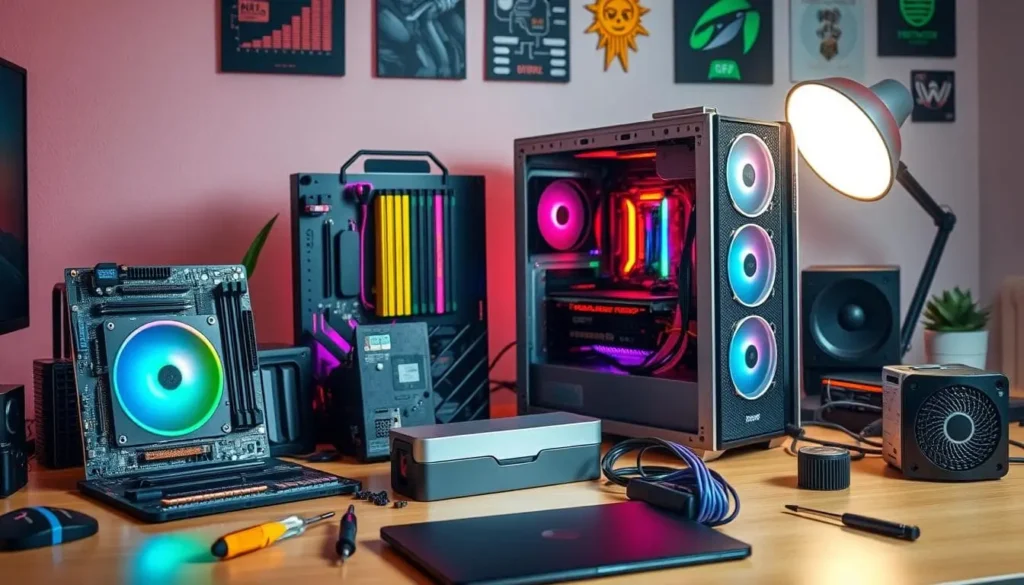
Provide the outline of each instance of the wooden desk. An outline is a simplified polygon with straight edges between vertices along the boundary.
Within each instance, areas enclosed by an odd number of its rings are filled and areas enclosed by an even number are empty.
[[[750,560],[604,579],[601,583],[751,583],[880,585],[886,583],[915,584],[1024,572],[1024,467],[1014,466],[1003,481],[955,485],[902,481],[878,457],[854,463],[851,489],[842,492],[816,493],[795,489],[796,460],[781,449],[728,455],[711,464],[739,490],[742,507],[738,519],[720,530],[754,546]],[[425,504],[412,502],[404,509],[385,508],[358,501],[359,550],[343,569],[333,561],[337,527],[335,520],[312,528],[304,535],[251,555],[222,563],[188,561],[208,556],[208,546],[222,533],[291,514],[310,515],[332,509],[340,514],[351,502],[351,498],[332,498],[158,525],[143,525],[81,496],[74,490],[78,471],[32,473],[28,488],[0,502],[0,512],[34,504],[73,508],[93,515],[101,522],[98,536],[54,548],[0,554],[0,581],[6,584],[53,583],[149,584],[276,583],[283,585],[316,585],[339,582],[367,584],[425,583],[429,581],[379,541],[379,528],[387,525],[596,504],[622,500],[622,490],[590,482]],[[782,512],[788,502],[837,511],[851,511],[921,526],[922,538],[913,544],[861,534]],[[325,470],[363,480],[367,490],[389,490],[388,465],[320,464]],[[1013,426],[1013,437],[1024,440],[1024,429]]]

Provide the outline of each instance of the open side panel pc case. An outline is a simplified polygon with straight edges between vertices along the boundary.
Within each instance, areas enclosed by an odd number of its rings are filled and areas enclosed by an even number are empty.
[[[787,424],[798,423],[799,319],[797,236],[796,149],[788,124],[725,117],[708,107],[657,114],[648,122],[516,140],[515,151],[519,413],[560,410],[602,418],[606,432],[628,436],[660,436],[709,453],[781,437]]]
[[[92,268],[72,268],[64,271],[71,339],[71,350],[83,442],[85,479],[78,483],[82,492],[148,522],[159,522],[347,493],[357,490],[360,483],[271,457],[254,323],[243,266],[128,266],[102,263]]]
[[[340,427],[337,421],[325,421],[323,413],[337,411],[326,404],[339,394],[342,401],[353,397],[359,388],[330,389],[330,373],[353,356],[354,329],[361,325],[418,322],[428,325],[434,422],[445,423],[489,418],[488,347],[486,288],[485,177],[454,175],[430,152],[359,151],[342,166],[340,173],[299,173],[291,176],[295,326],[295,343],[313,347],[314,377],[321,389],[317,399],[321,427]],[[404,419],[423,398],[414,394],[395,394],[394,403],[378,409],[378,426],[387,438],[386,425],[393,424],[395,408],[400,413],[402,426],[416,423]],[[361,429],[336,429],[323,438],[346,452],[353,435],[363,434]],[[360,174],[350,170],[362,166]]]

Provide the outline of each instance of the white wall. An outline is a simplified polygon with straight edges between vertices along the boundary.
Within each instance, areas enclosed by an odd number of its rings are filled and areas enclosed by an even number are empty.
[[[1024,20],[1024,2],[1016,0],[989,0],[980,4],[978,61],[980,106],[980,165],[981,223],[984,227],[980,235],[980,287],[984,299],[992,301],[1006,276],[1024,275],[1024,187],[1020,178],[1024,172],[1024,64],[1021,60],[1020,27]]]

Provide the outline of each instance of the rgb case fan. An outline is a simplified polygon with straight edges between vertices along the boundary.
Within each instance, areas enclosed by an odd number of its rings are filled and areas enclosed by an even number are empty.
[[[129,267],[102,263],[94,268],[67,269],[65,279],[73,365],[78,397],[84,453],[85,479],[78,484],[83,493],[111,504],[143,520],[157,522],[352,492],[359,488],[358,482],[272,459],[265,417],[262,381],[256,351],[254,326],[244,269],[240,266]]]
[[[435,422],[446,423],[489,418],[488,351],[484,177],[453,174],[430,152],[386,151],[358,151],[341,168],[340,173],[303,173],[291,175],[295,344],[312,347],[315,379],[320,389],[317,402],[319,440],[333,442],[338,426],[328,415],[331,399],[359,401],[352,388],[334,393],[327,382],[332,371],[351,357],[355,329],[361,325],[415,322],[426,323],[429,334]],[[418,397],[398,393],[391,407],[404,411],[416,405]]]
[[[1009,383],[1004,375],[957,364],[952,365],[886,366],[883,371],[883,458],[910,479],[941,481],[975,481],[999,479],[1008,473],[1009,457],[1008,429],[1009,419]]]

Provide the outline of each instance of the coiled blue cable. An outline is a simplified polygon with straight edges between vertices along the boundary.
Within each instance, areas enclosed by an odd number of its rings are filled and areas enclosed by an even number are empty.
[[[625,487],[631,479],[639,479],[662,482],[685,488],[695,495],[697,502],[696,521],[709,526],[718,526],[726,524],[736,518],[740,510],[740,502],[737,492],[719,473],[710,469],[696,453],[682,445],[656,438],[627,439],[613,446],[602,459],[602,470],[608,481]],[[643,454],[652,449],[665,450],[675,455],[685,464],[686,468],[675,468],[659,466],[644,466],[642,462]],[[621,457],[633,451],[637,451],[636,467],[624,467],[616,469],[614,465]]]

